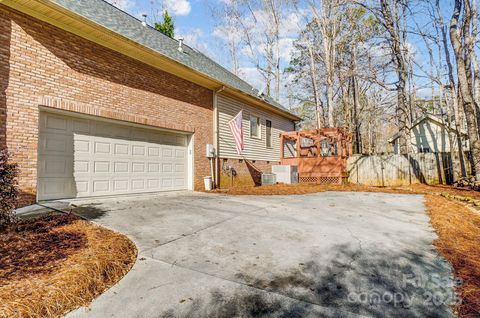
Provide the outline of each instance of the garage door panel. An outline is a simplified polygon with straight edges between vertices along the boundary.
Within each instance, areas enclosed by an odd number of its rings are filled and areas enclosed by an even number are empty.
[[[110,135],[112,138],[119,139],[129,139],[131,136],[131,128],[129,127],[114,125],[110,125],[109,127]]]
[[[99,161],[94,161],[93,168],[94,166],[94,170],[93,171],[95,175],[105,174],[109,174],[110,172],[110,162],[108,161],[97,160]]]
[[[175,157],[178,159],[182,159],[186,158],[186,151],[183,149],[176,149],[175,152]]]
[[[120,124],[100,122],[93,120],[46,113],[41,113],[40,120],[39,155],[39,199],[49,199],[75,197],[82,197],[126,193],[135,193],[187,189],[187,161],[186,136],[170,133],[132,127]]]
[[[39,143],[39,148],[38,150],[39,154],[49,154],[68,155],[72,155],[72,138],[66,135],[57,135],[50,133],[46,133],[43,138]]]
[[[94,154],[98,155],[107,154],[111,154],[111,143],[107,141],[95,141],[94,144]]]
[[[94,180],[93,183],[93,187],[92,192],[95,194],[103,193],[107,193],[111,192],[110,181],[107,179],[103,179],[103,181],[100,177],[98,180]]]
[[[155,191],[160,189],[160,178],[155,178],[157,179],[148,179],[147,182],[147,188],[150,190]]]
[[[132,134],[132,139],[139,141],[148,141],[150,138],[151,140],[150,133],[148,130],[139,129],[133,129]]]
[[[148,157],[154,157],[152,158],[156,159],[161,156],[160,155],[161,148],[159,147],[153,147],[149,146],[148,149]]]
[[[146,154],[146,150],[144,145],[140,144],[139,145],[137,141],[137,143],[136,145],[132,145],[132,155],[135,157],[144,157]]]
[[[185,165],[183,164],[175,164],[175,172],[185,172]]]
[[[74,152],[77,153],[87,153],[87,154],[91,152],[91,141],[84,138],[80,138],[76,137],[78,138],[74,138]]]
[[[162,149],[162,158],[164,158],[166,160],[170,159],[168,158],[173,158],[173,149],[165,147],[163,148]]]
[[[88,160],[80,160],[76,159],[74,163],[74,168],[75,174],[80,174],[85,173],[89,174],[91,172],[90,165],[90,161]]]
[[[154,162],[149,162],[148,165],[148,172],[151,173],[159,173],[160,171],[160,163]]]
[[[185,184],[185,179],[183,178],[175,178],[175,186],[179,187],[183,187]]]
[[[44,163],[44,172],[50,175],[57,175],[62,176],[69,175],[67,174],[72,171],[69,169],[68,165],[71,164],[68,159],[64,158],[60,158],[54,157],[55,158],[45,160]]]
[[[129,179],[120,179],[118,180],[114,180],[112,181],[113,185],[113,191],[120,192],[125,192],[129,190],[129,183],[130,183]]]
[[[90,121],[89,120],[77,119],[72,119],[72,130],[74,133],[89,134],[91,130],[90,123]]]
[[[122,155],[129,156],[130,154],[130,148],[128,144],[126,143],[114,143],[114,153],[115,157],[122,156]]]
[[[143,162],[132,162],[132,172],[136,174],[141,173],[145,173],[145,163]]]
[[[71,197],[75,195],[75,185],[69,180],[65,178],[45,178],[38,188],[38,192],[39,196],[40,196],[46,200],[51,199],[63,198],[67,198]],[[61,195],[58,194],[61,193]]]
[[[129,162],[127,161],[114,161],[113,166],[114,171],[112,171],[116,174],[128,173],[130,172],[129,167]]]
[[[145,190],[145,179],[132,179],[131,184],[132,190],[134,191],[141,190]]]
[[[102,137],[111,137],[115,135],[115,128],[111,125],[113,124],[102,122],[93,122],[92,125],[92,135]],[[128,135],[124,137],[129,137]]]
[[[169,189],[173,187],[173,179],[171,178],[164,177],[160,178],[162,179],[162,187],[166,189]]]
[[[187,146],[187,138],[184,136],[177,136],[176,139],[176,144],[180,146],[184,146],[183,147]]]
[[[162,166],[162,172],[165,173],[169,173],[173,171],[173,165],[170,163],[163,163]]]
[[[39,158],[39,174],[46,174],[50,177],[56,178],[67,177],[72,174],[73,170],[73,157],[63,156],[52,156],[48,155]]]
[[[82,196],[88,196],[90,192],[90,182],[87,180],[76,180],[75,184],[77,196],[81,197]]]
[[[52,115],[51,115],[47,117],[46,116],[44,123],[44,127],[48,130],[54,130],[64,132],[68,131],[68,119],[64,117]]]

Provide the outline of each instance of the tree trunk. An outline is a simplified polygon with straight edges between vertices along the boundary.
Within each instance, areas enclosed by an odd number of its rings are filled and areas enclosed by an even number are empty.
[[[308,45],[309,58],[310,68],[310,72],[311,78],[314,97],[315,107],[316,122],[317,128],[318,129],[322,128],[323,109],[320,100],[320,98],[317,84],[316,71],[315,61],[313,49],[312,49],[311,45]]]
[[[334,115],[333,117],[334,112],[333,97],[333,81],[329,79],[327,81],[327,96],[328,116],[328,123],[329,127],[333,127],[335,126],[334,121]]]
[[[407,68],[403,49],[405,33],[402,37],[400,31],[400,24],[397,12],[396,13],[398,3],[394,1],[393,6],[394,14],[390,9],[389,1],[381,0],[381,13],[385,22],[385,26],[389,35],[388,41],[392,52],[398,78],[397,88],[397,107],[396,112],[401,136],[400,139],[400,153],[406,154],[410,154],[410,145],[411,141],[410,134],[410,115],[409,108],[407,104],[406,81],[407,81]]]
[[[362,153],[362,151],[360,131],[358,116],[359,103],[358,94],[358,84],[355,76],[352,76],[351,80],[353,100],[353,127],[354,131],[353,150],[354,153],[358,154]]]
[[[471,91],[468,79],[466,62],[464,53],[465,49],[464,45],[461,40],[461,36],[458,28],[459,18],[462,8],[462,0],[455,0],[454,12],[451,19],[450,28],[450,37],[457,64],[457,70],[459,86],[459,90],[461,94],[467,127],[468,136],[470,141],[470,149],[472,154],[470,158],[473,173],[477,180],[480,180],[480,169],[476,166],[480,160],[480,142],[477,129],[475,112],[476,108],[475,102]],[[466,6],[465,14],[468,20],[469,11]]]
[[[453,126],[452,123],[452,116],[450,113],[450,106],[447,101],[447,109],[450,127],[454,127],[454,139],[451,141],[456,140],[457,147],[456,152],[453,148],[453,143],[451,143],[450,150],[452,157],[454,180],[462,177],[466,177],[466,171],[463,147],[462,143],[460,122],[459,101],[454,78],[453,73],[453,68],[450,56],[450,51],[448,46],[447,31],[441,12],[439,0],[436,0],[436,9],[439,17],[440,31],[442,36],[441,40],[444,51],[448,74],[449,84],[448,93],[452,100],[453,114]],[[449,95],[446,92],[445,96]]]

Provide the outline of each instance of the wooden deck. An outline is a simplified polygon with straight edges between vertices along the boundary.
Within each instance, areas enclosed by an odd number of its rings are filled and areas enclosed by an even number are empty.
[[[281,142],[282,148],[281,165],[294,165],[298,167],[299,178],[299,182],[306,183],[341,184],[346,175],[347,167],[347,158],[352,152],[351,136],[339,128],[324,128],[324,129],[293,132],[288,132],[281,134]]]

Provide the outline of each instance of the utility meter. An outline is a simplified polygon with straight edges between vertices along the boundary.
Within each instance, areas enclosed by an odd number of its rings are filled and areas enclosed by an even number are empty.
[[[215,156],[215,149],[213,145],[214,144],[207,144],[206,147],[206,157],[209,158],[214,158]]]

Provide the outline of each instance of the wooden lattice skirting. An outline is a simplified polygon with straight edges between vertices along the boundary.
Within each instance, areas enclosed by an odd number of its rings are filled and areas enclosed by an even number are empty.
[[[342,177],[338,176],[329,176],[327,177],[299,177],[299,182],[302,183],[307,183],[326,184],[342,184]]]

